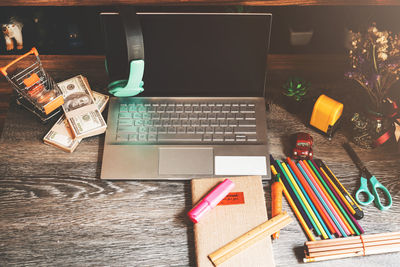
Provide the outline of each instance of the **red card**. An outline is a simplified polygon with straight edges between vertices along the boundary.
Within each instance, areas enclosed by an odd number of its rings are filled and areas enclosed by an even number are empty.
[[[244,196],[243,192],[231,192],[217,205],[229,205],[244,204]]]

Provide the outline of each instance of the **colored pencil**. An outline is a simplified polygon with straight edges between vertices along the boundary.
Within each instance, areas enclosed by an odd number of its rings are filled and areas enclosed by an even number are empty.
[[[288,157],[287,160],[288,163],[291,168],[295,173],[297,177],[311,199],[325,223],[327,227],[328,229],[329,227],[329,232],[333,234],[336,233],[335,226],[334,228],[334,223],[320,201],[319,200],[312,189],[307,182],[294,162]],[[331,235],[327,233],[330,238],[334,238]]]
[[[342,230],[340,225],[336,218],[333,214],[331,210],[327,204],[321,193],[317,188],[308,175],[301,164],[301,162],[298,162],[297,165],[299,169],[302,173],[305,178],[323,205],[326,211],[327,211],[331,218],[334,223],[334,228],[335,226],[336,233],[339,237],[343,235],[344,232],[344,234],[346,233]]]
[[[314,236],[308,226],[302,215],[296,205],[285,186],[281,178],[279,182],[282,184],[283,188],[283,193],[288,202],[301,225],[303,230],[311,241],[315,241],[316,240]],[[274,165],[271,164],[271,170],[274,175],[277,175],[277,172],[274,166]]]
[[[339,223],[341,227],[337,227],[340,229],[338,230],[343,230],[345,234],[344,236],[346,237],[350,235],[350,231],[349,230],[344,223],[334,207],[332,201],[329,197],[326,191],[322,186],[315,176],[312,172],[312,171],[305,161],[301,161],[301,163],[306,172],[309,176],[316,186],[317,190],[321,191],[322,196],[331,210],[333,214]]]
[[[312,201],[300,182],[299,181],[299,180],[291,168],[290,165],[286,165],[286,166],[290,172],[291,172],[292,176],[299,187],[316,216],[318,218],[317,219],[322,227],[320,230],[322,235],[323,239],[333,238],[330,234],[330,233],[320,215]]]
[[[304,209],[303,208],[303,207],[297,198],[295,194],[290,186],[287,182],[286,179],[282,179],[283,176],[284,178],[284,175],[281,170],[277,163],[272,156],[273,155],[270,155],[271,163],[275,168],[275,169],[280,175],[281,179],[280,179],[292,199],[307,225],[309,230],[311,231],[313,230],[313,226]]]
[[[282,171],[283,175],[282,180],[285,179],[295,194],[300,203],[308,217],[310,221],[313,226],[314,231],[319,235],[321,234],[319,231],[319,230],[315,223],[313,218],[309,212],[303,200],[300,196],[300,195],[291,182],[286,172],[282,166],[281,162],[278,160],[276,160],[276,162]]]
[[[303,202],[306,208],[310,214],[316,226],[314,230],[315,230],[318,236],[322,235],[321,228],[322,230],[322,227],[317,219],[315,214],[311,208],[305,197],[301,191],[297,184],[294,180],[292,176],[285,163],[283,161],[281,164],[284,170],[286,171],[289,183],[293,185],[294,189],[296,190]]]
[[[343,208],[336,197],[333,193],[330,188],[322,177],[318,170],[314,164],[311,160],[308,160],[307,162],[310,168],[311,168],[318,179],[328,193],[331,200],[333,200],[334,207],[335,207],[337,212],[341,217],[346,226],[349,230],[352,236],[356,234],[359,235],[358,229],[356,227],[348,216],[348,215]]]
[[[339,194],[334,188],[332,184],[331,184],[327,175],[323,169],[319,167],[318,166],[314,160],[311,160],[317,170],[330,188],[334,195],[335,195],[341,206],[344,210],[353,224],[355,228],[356,229],[354,229],[357,235],[363,234],[364,232],[363,228],[361,227],[351,212],[343,201]]]
[[[325,171],[328,176],[330,182],[335,189],[338,193],[341,198],[353,215],[356,219],[362,219],[364,215],[363,211],[360,207],[348,192],[346,189],[340,182],[326,164],[323,163],[322,160],[316,159],[315,161],[320,168]]]

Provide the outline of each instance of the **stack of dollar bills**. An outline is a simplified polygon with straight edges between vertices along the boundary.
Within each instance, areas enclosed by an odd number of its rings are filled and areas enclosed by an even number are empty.
[[[107,126],[101,113],[104,110],[109,99],[109,96],[93,91],[92,91],[86,78],[82,75],[78,75],[65,81],[58,83],[58,85],[62,92],[64,99],[63,109],[64,113],[46,135],[43,139],[46,144],[50,144],[68,152],[73,152],[79,144],[82,139],[84,138],[101,134],[105,132]]]

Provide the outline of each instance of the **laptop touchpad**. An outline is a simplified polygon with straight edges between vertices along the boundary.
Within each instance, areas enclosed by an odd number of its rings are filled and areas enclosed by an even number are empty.
[[[199,174],[213,174],[213,148],[209,147],[210,148],[159,148],[159,174],[171,174],[184,174],[188,175]]]

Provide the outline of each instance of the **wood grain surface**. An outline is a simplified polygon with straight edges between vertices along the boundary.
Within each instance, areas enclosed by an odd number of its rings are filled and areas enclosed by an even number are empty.
[[[195,266],[195,261],[192,223],[185,217],[191,206],[190,181],[180,182],[141,181],[117,182],[100,181],[99,176],[103,149],[104,135],[83,140],[75,152],[70,154],[42,143],[42,139],[53,124],[43,125],[29,113],[11,102],[0,142],[0,266],[67,266]],[[352,83],[343,80],[344,57],[313,57],[271,56],[270,63],[276,63],[270,70],[270,88],[267,101],[272,103],[267,114],[268,126],[268,136],[271,152],[277,158],[285,157],[291,149],[290,142],[293,133],[305,131],[314,135],[314,155],[324,160],[353,196],[359,185],[359,172],[340,144],[348,139],[346,129],[341,127],[331,141],[309,128],[304,118],[289,113],[275,103],[278,89],[288,76],[295,73],[312,80],[314,87],[329,91],[341,100],[357,102],[350,90]],[[380,233],[390,231],[400,231],[400,156],[393,142],[373,150],[355,149],[370,170],[391,192],[394,206],[388,211],[382,212],[372,205],[365,208],[365,218],[359,222],[367,233]],[[46,69],[59,81],[81,73],[87,77],[93,89],[101,91],[107,81],[103,67],[103,58],[95,56],[58,57],[44,56],[42,60]],[[276,266],[293,266],[301,263],[306,236],[297,221],[280,231],[280,238],[273,243]],[[398,266],[400,254],[394,253],[311,264],[315,266]],[[270,214],[270,184],[265,180],[264,187],[268,210]],[[0,83],[0,92],[10,90],[3,78]],[[295,218],[285,199],[282,208]],[[330,68],[323,68],[326,62],[331,62]],[[345,93],[337,90],[346,87]]]
[[[369,5],[373,6],[392,5],[400,5],[399,1],[395,0],[266,0],[262,1],[256,0],[216,0],[212,1],[208,0],[67,0],[2,0],[0,2],[0,6],[89,6],[112,5],[192,5],[240,5],[275,6],[287,6],[291,5],[306,6],[365,6]]]

